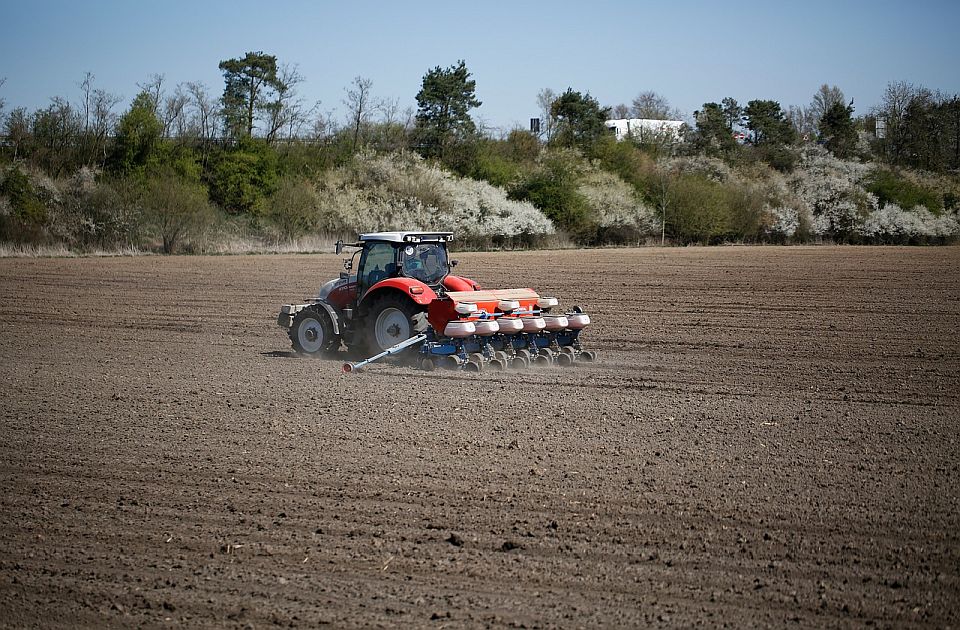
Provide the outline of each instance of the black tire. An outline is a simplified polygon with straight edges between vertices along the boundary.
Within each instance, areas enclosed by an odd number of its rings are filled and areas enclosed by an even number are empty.
[[[300,355],[313,358],[328,357],[339,349],[340,341],[339,336],[334,335],[332,323],[327,312],[321,308],[308,307],[299,311],[294,317],[288,332],[293,348]]]
[[[534,357],[534,364],[538,366],[544,367],[549,366],[553,364],[553,356],[549,349],[545,348],[541,348],[539,353]]]
[[[598,356],[597,351],[586,350],[581,352],[577,358],[578,361],[587,363],[591,363],[596,361]]]
[[[525,348],[516,352],[510,366],[513,369],[525,369],[530,367],[530,353]]]
[[[438,367],[443,370],[451,371],[455,371],[460,369],[461,365],[457,357],[453,355],[446,355],[439,360]]]
[[[366,310],[363,327],[364,335],[363,343],[370,356],[381,352],[413,336],[427,331],[428,325],[426,312],[411,299],[394,294],[387,294],[376,298]],[[411,347],[398,356],[407,356],[418,351],[416,347]]]

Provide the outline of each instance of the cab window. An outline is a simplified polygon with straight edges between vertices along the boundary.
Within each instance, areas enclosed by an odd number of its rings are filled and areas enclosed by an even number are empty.
[[[434,243],[421,243],[414,245],[406,245],[402,251],[402,265],[404,275],[421,281],[429,285],[438,284],[449,271],[445,249]]]
[[[369,287],[384,279],[395,275],[395,249],[390,243],[374,243],[366,250],[363,265],[360,282],[362,287]]]

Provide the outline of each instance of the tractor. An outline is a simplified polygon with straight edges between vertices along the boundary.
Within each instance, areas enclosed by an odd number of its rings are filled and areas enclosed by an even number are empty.
[[[355,371],[373,361],[394,354],[416,355],[418,365],[426,370],[441,367],[479,371],[485,366],[499,369],[549,363],[572,364],[575,359],[590,361],[596,355],[580,348],[579,333],[591,321],[578,307],[563,316],[549,313],[557,304],[556,298],[542,298],[531,289],[483,290],[473,280],[449,273],[458,261],[449,259],[448,244],[453,238],[452,232],[398,232],[361,233],[355,243],[336,242],[338,256],[346,247],[353,250],[338,278],[322,285],[316,298],[305,304],[283,304],[277,323],[287,330],[295,352],[308,357],[335,356],[342,346],[363,355],[374,355],[365,361],[343,366],[346,372]]]

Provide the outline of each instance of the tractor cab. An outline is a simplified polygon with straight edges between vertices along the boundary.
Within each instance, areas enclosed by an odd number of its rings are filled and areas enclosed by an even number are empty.
[[[408,278],[436,290],[441,288],[445,279],[456,262],[448,259],[446,243],[452,239],[452,233],[446,232],[435,233],[415,232],[380,232],[360,235],[358,242],[346,244],[341,241],[337,243],[337,253],[341,253],[344,247],[355,247],[359,249],[343,263],[347,273],[356,269],[356,286],[355,299],[361,302],[369,290],[385,280],[396,278]]]

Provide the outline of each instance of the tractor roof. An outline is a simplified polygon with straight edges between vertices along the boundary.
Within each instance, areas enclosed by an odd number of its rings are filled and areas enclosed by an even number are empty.
[[[427,232],[405,231],[395,231],[391,232],[380,232],[361,234],[359,236],[359,241],[363,242],[370,241],[382,241],[399,243],[408,242],[433,241],[441,241],[446,242],[452,240],[453,236],[452,232]]]

